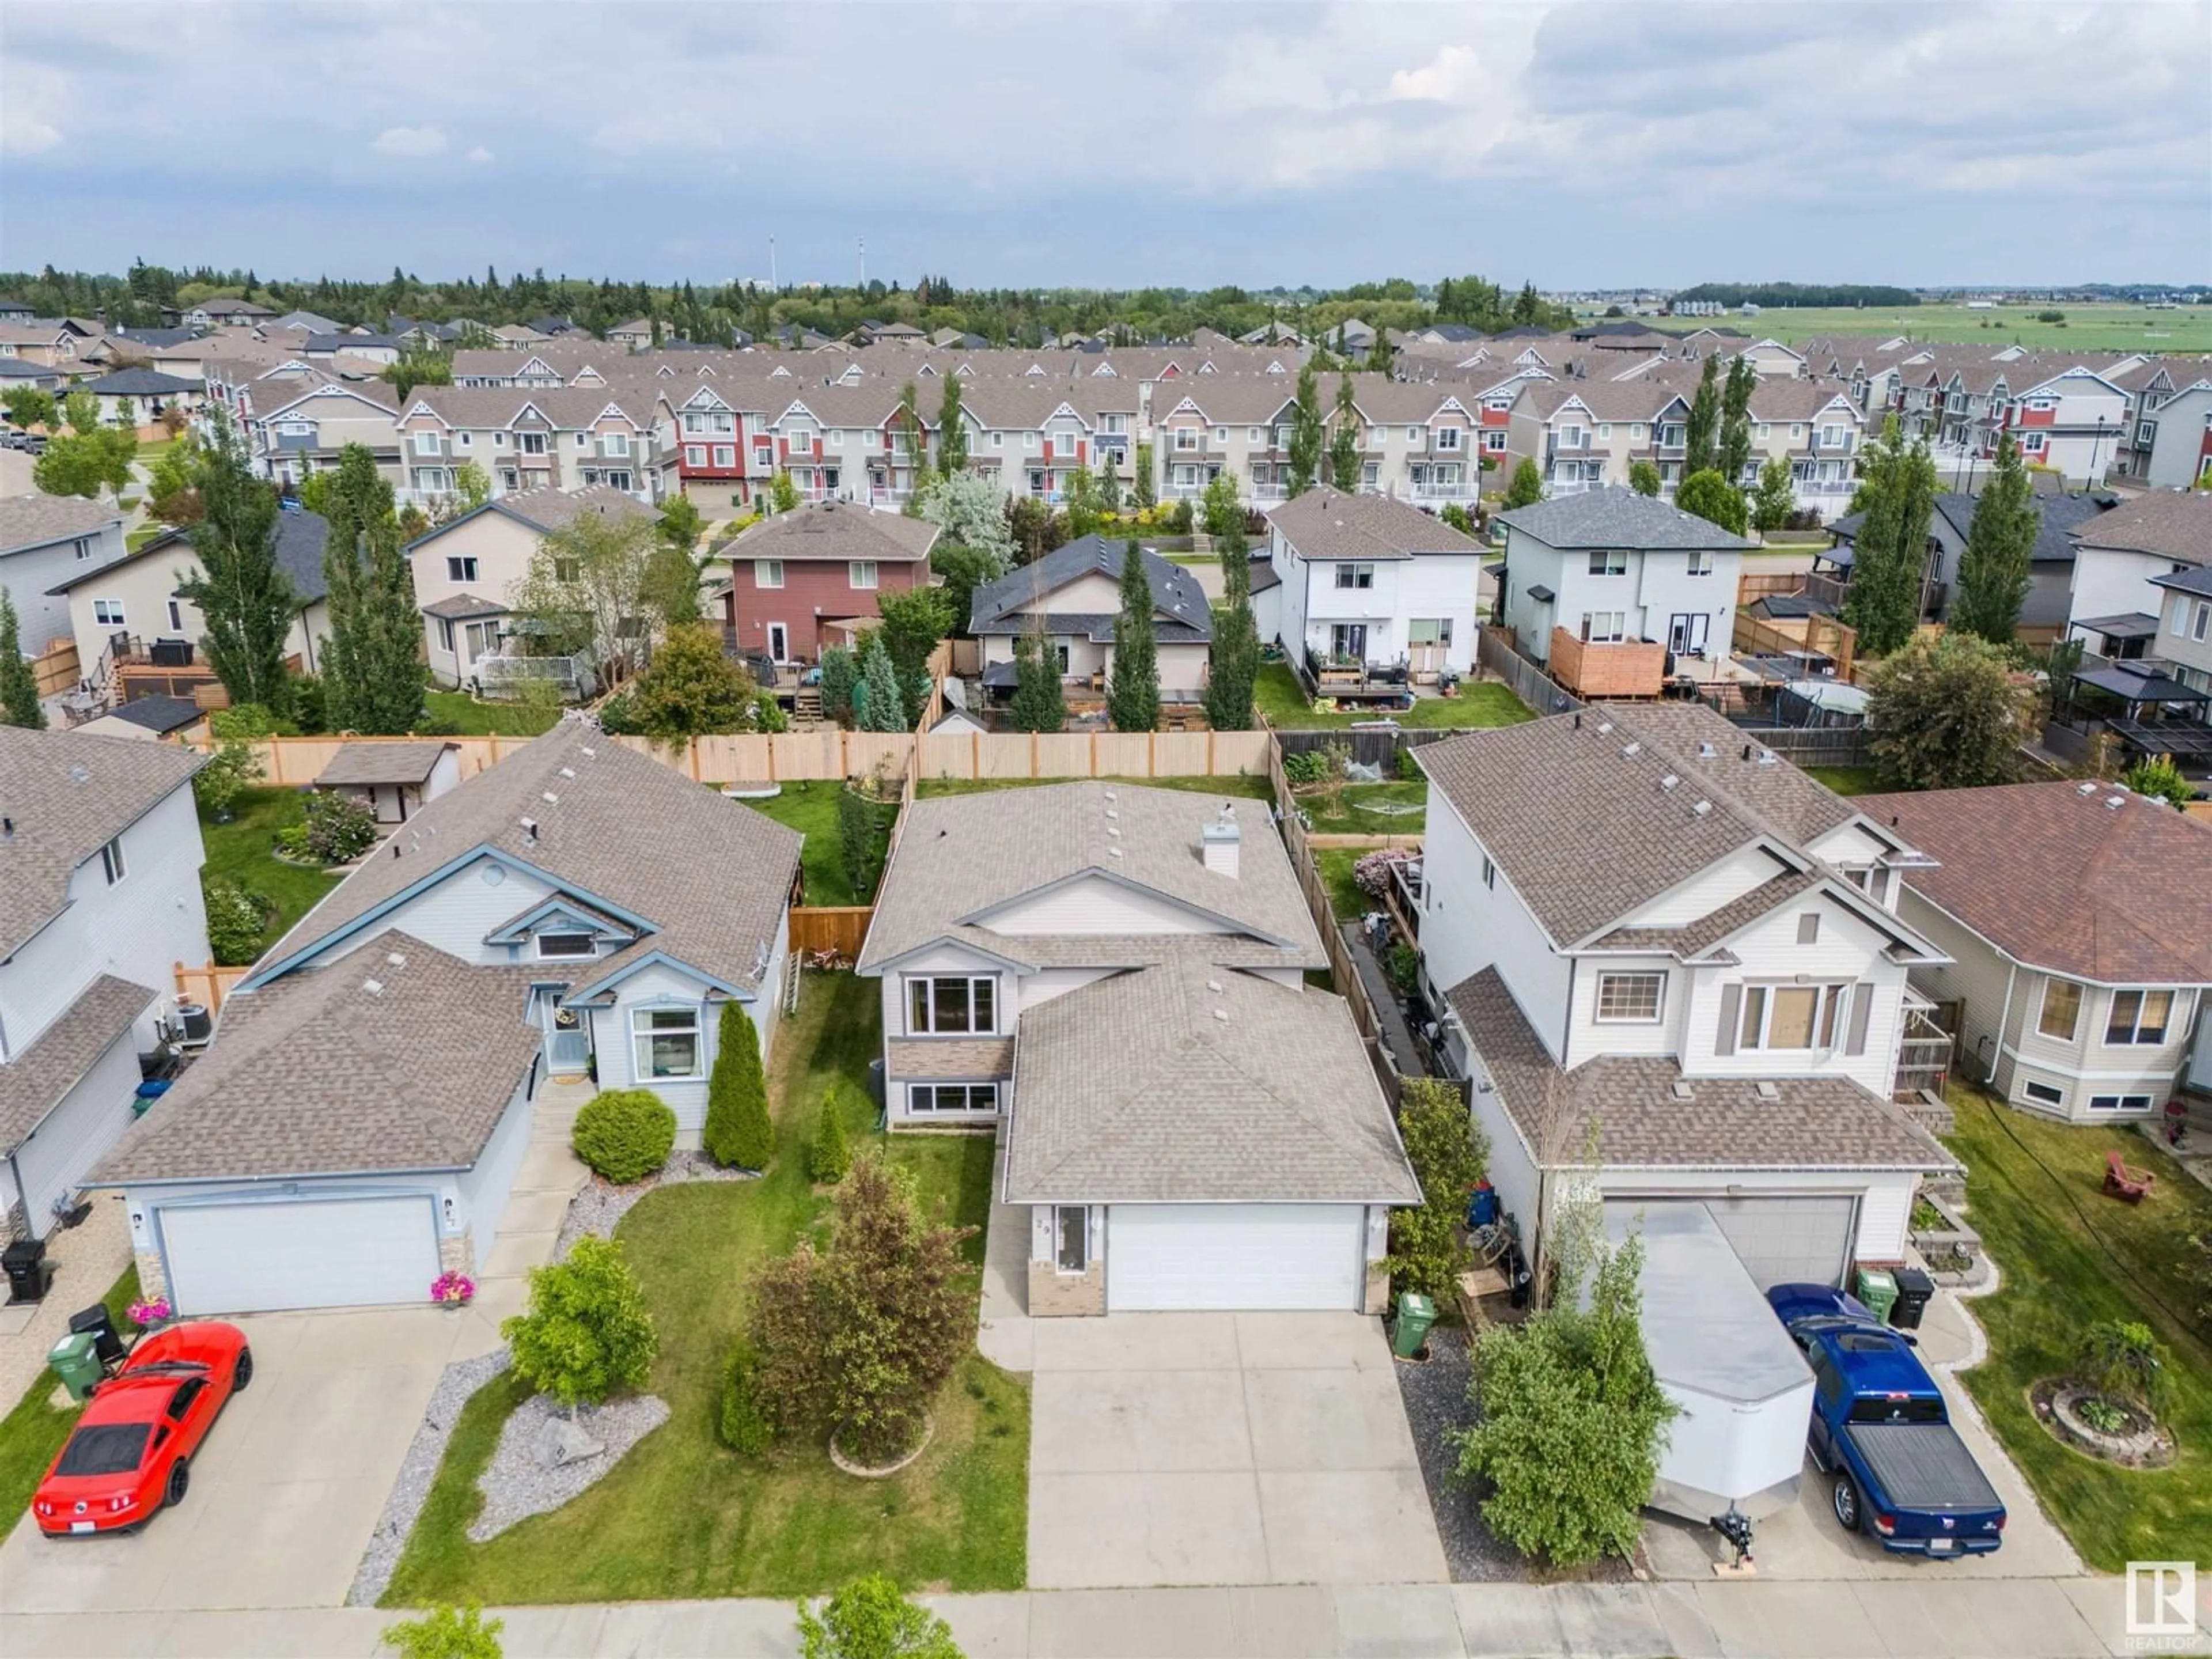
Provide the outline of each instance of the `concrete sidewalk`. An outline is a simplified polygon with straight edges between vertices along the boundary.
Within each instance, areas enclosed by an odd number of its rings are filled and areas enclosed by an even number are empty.
[[[1996,1583],[1961,1579],[1932,1567],[1923,1578],[1905,1581],[1611,1585],[1304,1586],[1045,1592],[930,1598],[971,1659],[1320,1659],[1323,1656],[1408,1656],[1417,1659],[1524,1659],[1553,1655],[1600,1659],[2100,1659],[2145,1650],[2124,1632],[2123,1584],[2108,1577]],[[0,1619],[0,1653],[124,1659],[125,1656],[304,1656],[369,1659],[384,1627],[404,1614],[366,1609],[40,1616]],[[509,1659],[563,1656],[716,1656],[789,1659],[798,1650],[790,1603],[750,1600],[504,1609]],[[2167,1638],[2158,1652],[2212,1654],[2212,1628],[2189,1644]]]

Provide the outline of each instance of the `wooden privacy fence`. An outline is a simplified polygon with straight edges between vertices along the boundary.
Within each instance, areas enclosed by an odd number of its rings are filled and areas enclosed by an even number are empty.
[[[1837,678],[1850,681],[1856,657],[1856,630],[1832,617],[1816,616],[1806,617],[1802,629],[1764,622],[1739,609],[1733,620],[1732,647],[1738,656],[1779,655],[1802,649],[1820,653],[1833,660]]]
[[[179,1000],[198,1003],[207,1007],[211,1014],[219,1011],[229,991],[252,970],[248,966],[219,966],[212,963],[191,968],[180,961],[173,963],[173,979]]]
[[[872,906],[846,907],[793,907],[788,913],[788,943],[793,951],[812,954],[829,951],[849,961],[858,959],[872,915]]]
[[[79,655],[73,640],[58,639],[51,642],[44,652],[32,659],[31,665],[38,696],[44,698],[57,696],[74,689],[82,677]]]
[[[975,733],[924,736],[918,739],[917,772],[921,778],[982,780],[1085,777],[1167,777],[1255,775],[1266,767],[1272,745],[1266,731],[1015,733]]]
[[[1583,708],[1583,703],[1547,675],[1539,665],[1519,653],[1499,630],[1484,627],[1476,633],[1477,663],[1483,669],[1496,675],[1509,686],[1523,704],[1541,716]]]

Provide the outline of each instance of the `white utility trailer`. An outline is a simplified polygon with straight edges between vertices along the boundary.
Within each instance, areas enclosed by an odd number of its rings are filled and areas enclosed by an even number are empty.
[[[1793,1504],[1804,1458],[1814,1385],[1810,1368],[1705,1206],[1692,1200],[1607,1205],[1607,1231],[1616,1247],[1635,1231],[1643,1237],[1641,1325],[1656,1380],[1680,1413],[1670,1421],[1650,1507],[1704,1523],[1733,1514],[1753,1522]]]

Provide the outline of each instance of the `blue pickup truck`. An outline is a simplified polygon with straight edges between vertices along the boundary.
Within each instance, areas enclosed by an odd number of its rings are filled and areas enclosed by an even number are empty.
[[[1814,1370],[1815,1387],[1808,1440],[1816,1466],[1835,1476],[1831,1501],[1838,1520],[1848,1531],[1869,1533],[1887,1551],[1942,1558],[1995,1552],[2001,1545],[2007,1516],[2002,1500],[1948,1422],[1943,1397],[1904,1335],[1883,1324],[1858,1300],[1824,1285],[1781,1285],[1767,1291],[1769,1303]]]

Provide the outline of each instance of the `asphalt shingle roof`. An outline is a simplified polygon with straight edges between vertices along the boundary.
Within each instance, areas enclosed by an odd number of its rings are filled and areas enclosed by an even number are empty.
[[[2212,497],[2197,491],[2154,490],[2095,517],[2075,530],[2075,538],[2080,545],[2145,552],[2201,565],[2212,562]]]
[[[1049,632],[1085,632],[1091,637],[1111,637],[1114,615],[1061,612],[1051,605],[1053,593],[1079,579],[1097,574],[1119,582],[1127,544],[1093,533],[1066,544],[1036,561],[975,588],[971,598],[971,633],[1004,633],[1027,626],[1033,602],[1041,596]],[[1157,615],[1168,621],[1159,637],[1166,642],[1206,642],[1211,640],[1211,605],[1201,586],[1189,572],[1148,549],[1140,550]]]
[[[104,1184],[465,1168],[474,1163],[541,1047],[542,1031],[526,1019],[534,968],[471,965],[392,928],[320,972],[292,975],[258,992],[234,992],[224,1002],[212,1046],[95,1168],[91,1180]]]
[[[110,975],[101,975],[79,994],[71,1006],[12,1060],[0,1066],[0,1157],[12,1153],[157,997],[155,991]]]
[[[441,757],[456,745],[433,740],[418,742],[344,744],[313,783],[319,787],[344,785],[419,784],[426,781]]]
[[[2114,787],[2059,781],[1859,797],[1855,804],[1940,860],[1940,867],[1910,872],[1907,885],[2015,958],[2033,966],[2111,984],[2212,984],[2212,829],[2153,799]]]
[[[1610,487],[1560,496],[1498,514],[1499,521],[1554,548],[1747,550],[1759,545],[1655,497],[1646,497],[1630,489]]]
[[[1684,1078],[1679,1062],[1665,1057],[1601,1057],[1563,1073],[1546,1051],[1495,969],[1486,969],[1447,992],[1447,1002],[1459,1018],[1526,1147],[1544,1168],[1576,1164],[1595,1127],[1601,1164],[1609,1169],[1665,1168],[1815,1170],[1878,1170],[1936,1171],[1957,1168],[1954,1159],[1905,1112],[1845,1078],[1768,1079],[1778,1098],[1761,1097],[1754,1078]],[[1692,1097],[1677,1099],[1673,1086],[1686,1080]]]
[[[301,608],[325,599],[328,590],[323,560],[328,531],[327,522],[321,515],[305,510],[287,510],[278,513],[276,525],[276,562],[289,579],[295,599]],[[80,573],[50,591],[64,594],[96,576],[106,575],[124,564],[161,556],[193,557],[189,527],[167,529],[122,558],[98,569]]]
[[[756,811],[701,787],[678,771],[574,718],[420,809],[381,850],[360,866],[264,957],[264,970],[325,941],[415,884],[490,848],[644,919],[654,931],[595,966],[602,980],[655,951],[749,992],[760,985],[760,964],[774,947],[805,838]]]
[[[133,368],[122,370],[82,384],[75,389],[99,395],[174,397],[199,392],[199,383],[150,369]]]
[[[938,526],[895,513],[881,513],[852,504],[814,503],[763,520],[713,549],[714,556],[734,560],[773,559],[915,562],[926,560],[940,532]]]
[[[107,716],[164,735],[197,723],[205,714],[192,700],[164,696],[155,696],[134,699],[114,708]]]
[[[1165,963],[1098,981],[1023,1013],[1015,1043],[1017,1098],[1011,1119],[1005,1196],[1009,1202],[1276,1201],[1418,1202],[1421,1195],[1363,1044],[1340,998],[1213,966],[1192,941]]]
[[[0,814],[12,822],[12,833],[0,836],[0,960],[4,960],[64,908],[72,872],[191,778],[204,763],[194,751],[162,743],[64,732],[36,732],[0,724]]]
[[[94,533],[111,524],[119,524],[122,517],[115,509],[82,497],[32,493],[0,498],[0,554]]]
[[[1268,511],[1267,516],[1302,557],[1308,559],[1399,559],[1426,555],[1480,555],[1482,544],[1407,503],[1378,495],[1345,495],[1332,489],[1316,488]]]

